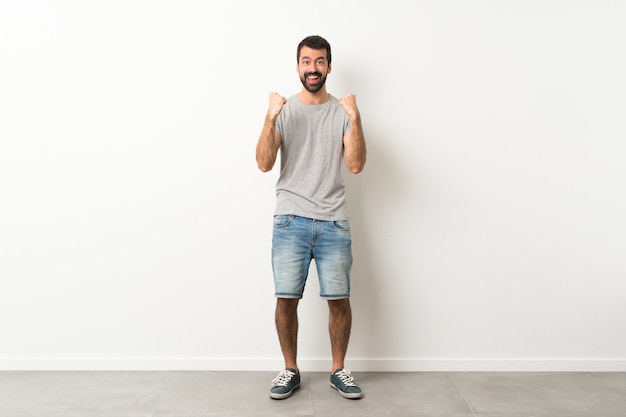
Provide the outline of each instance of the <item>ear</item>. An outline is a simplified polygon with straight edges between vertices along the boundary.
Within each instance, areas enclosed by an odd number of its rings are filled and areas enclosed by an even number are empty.
[[[330,74],[332,69],[332,65],[330,64],[329,63],[328,68],[327,74]]]

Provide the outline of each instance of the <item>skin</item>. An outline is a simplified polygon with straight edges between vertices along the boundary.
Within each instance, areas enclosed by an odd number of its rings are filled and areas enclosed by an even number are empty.
[[[344,151],[344,160],[349,171],[356,175],[363,170],[366,159],[366,149],[360,115],[354,93],[339,99],[339,104],[350,119],[351,127],[343,136]],[[270,171],[274,166],[282,140],[275,127],[276,121],[287,99],[275,92],[270,92],[269,97],[269,104],[261,134],[256,147],[256,158],[259,169],[264,172]],[[285,362],[285,368],[299,369],[297,362],[297,346],[298,324],[297,307],[300,300],[296,299],[277,298],[275,319],[278,336]],[[331,372],[345,367],[344,362],[347,350],[352,321],[349,298],[329,301],[329,330],[332,354],[332,365]],[[331,66],[327,60],[326,49],[318,50],[303,46],[296,67],[299,77],[313,86],[321,82],[321,77],[305,78],[305,74],[319,72],[324,77],[331,73]],[[325,84],[315,92],[309,91],[303,86],[297,97],[305,104],[317,105],[326,103],[330,98]]]

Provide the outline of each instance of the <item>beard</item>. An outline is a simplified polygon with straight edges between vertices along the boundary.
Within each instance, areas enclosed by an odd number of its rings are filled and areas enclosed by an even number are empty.
[[[300,79],[305,89],[311,93],[315,93],[321,90],[325,83],[327,75],[322,77],[322,74],[318,72],[306,72],[302,78]],[[308,84],[307,77],[311,75],[318,76],[320,80],[315,84]]]

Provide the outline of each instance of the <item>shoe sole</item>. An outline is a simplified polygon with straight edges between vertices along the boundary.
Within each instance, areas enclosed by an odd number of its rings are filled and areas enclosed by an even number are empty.
[[[331,387],[337,390],[339,393],[343,398],[352,399],[358,399],[362,398],[363,394],[362,392],[360,393],[345,393],[342,391],[336,386],[331,382],[330,383]]]
[[[270,392],[270,397],[273,399],[280,400],[285,399],[290,397],[296,389],[300,388],[300,383],[297,384],[297,385],[293,387],[290,391],[287,392],[282,394]]]

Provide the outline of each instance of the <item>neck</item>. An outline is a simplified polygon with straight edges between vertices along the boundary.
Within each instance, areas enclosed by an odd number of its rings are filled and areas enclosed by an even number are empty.
[[[313,105],[317,105],[326,103],[330,98],[330,94],[326,92],[325,85],[320,91],[313,93],[310,92],[304,88],[302,90],[298,95],[298,97],[304,104]]]

